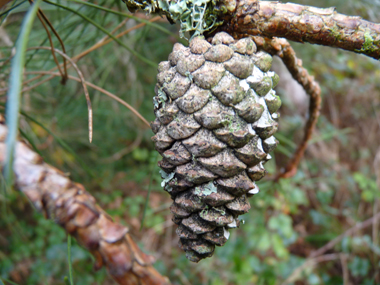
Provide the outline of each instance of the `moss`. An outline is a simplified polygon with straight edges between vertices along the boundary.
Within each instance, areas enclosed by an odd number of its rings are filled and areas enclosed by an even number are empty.
[[[378,47],[374,44],[374,40],[369,31],[366,31],[364,34],[365,41],[360,51],[364,53],[370,53],[376,50],[377,48]]]
[[[341,40],[342,36],[340,32],[340,28],[336,25],[334,25],[330,30],[332,34],[336,40],[337,41]]]

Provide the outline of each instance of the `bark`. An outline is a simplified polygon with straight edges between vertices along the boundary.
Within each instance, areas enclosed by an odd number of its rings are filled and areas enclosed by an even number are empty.
[[[96,260],[94,267],[96,270],[105,265],[110,274],[118,284],[126,285],[149,284],[157,285],[170,284],[168,279],[157,272],[152,265],[153,257],[147,255],[142,252],[128,234],[128,228],[114,222],[110,216],[96,204],[95,198],[85,191],[83,185],[73,182],[63,173],[57,169],[43,162],[41,157],[33,151],[23,142],[17,142],[15,149],[14,171],[15,175],[16,187],[25,194],[39,211],[44,213],[45,217],[52,219],[65,229],[67,233],[75,237],[79,243],[92,253]],[[0,126],[0,169],[4,163],[5,153],[5,140],[7,128],[1,121]]]
[[[252,0],[224,0],[223,4],[229,12],[223,16],[225,21],[221,29],[228,32],[236,38],[240,38],[249,35],[268,37],[279,37],[298,42],[305,42],[333,47],[364,54],[376,59],[380,59],[380,24],[374,23],[364,20],[360,17],[343,15],[336,12],[334,8],[328,8],[324,9],[290,3],[285,4],[275,1],[271,2]],[[235,7],[234,11],[231,7]]]

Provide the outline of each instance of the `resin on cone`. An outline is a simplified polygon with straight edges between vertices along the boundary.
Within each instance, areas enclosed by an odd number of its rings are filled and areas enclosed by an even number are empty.
[[[235,40],[226,33],[222,32],[217,34],[208,42],[202,37],[196,37],[191,40],[189,47],[176,43],[168,60],[159,64],[154,101],[156,120],[150,124],[155,135],[153,139],[156,149],[164,157],[159,163],[163,180],[162,185],[174,201],[170,209],[173,215],[173,220],[178,226],[176,232],[180,238],[179,245],[186,253],[187,258],[194,262],[213,255],[215,246],[223,246],[229,238],[229,229],[238,227],[240,222],[238,216],[248,212],[250,208],[248,197],[259,192],[255,183],[265,175],[263,164],[271,158],[269,154],[277,145],[277,141],[272,135],[277,131],[279,115],[277,111],[282,102],[273,90],[279,79],[276,73],[269,71],[273,58],[265,52],[257,52],[255,43],[249,38]]]

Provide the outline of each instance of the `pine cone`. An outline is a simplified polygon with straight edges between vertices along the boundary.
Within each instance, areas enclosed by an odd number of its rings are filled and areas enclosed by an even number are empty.
[[[273,58],[265,52],[256,52],[256,46],[250,37],[236,41],[226,33],[222,32],[215,35],[210,43],[201,37],[195,37],[187,48],[177,42],[168,60],[159,64],[154,101],[156,120],[150,124],[155,134],[152,138],[156,148],[163,158],[159,163],[163,180],[162,185],[171,196],[174,202],[170,209],[174,216],[173,220],[178,226],[176,231],[180,238],[179,247],[186,251],[187,259],[197,262],[204,258],[212,256],[215,246],[223,246],[229,237],[228,229],[238,227],[240,222],[237,216],[249,212],[250,206],[247,198],[259,192],[255,183],[265,175],[264,163],[271,158],[269,154],[276,146],[278,142],[273,136],[278,127],[277,120],[280,116],[276,113],[282,102],[273,90],[279,79],[276,73],[269,71]]]

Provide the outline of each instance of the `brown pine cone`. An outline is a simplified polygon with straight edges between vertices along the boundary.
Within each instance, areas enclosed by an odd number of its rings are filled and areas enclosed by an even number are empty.
[[[271,158],[269,154],[276,146],[278,142],[273,136],[278,127],[278,109],[282,102],[273,90],[279,79],[276,73],[269,71],[273,58],[265,52],[258,52],[252,39],[246,38],[236,41],[226,33],[222,32],[215,35],[210,43],[201,37],[194,38],[188,47],[176,43],[168,60],[159,64],[154,105],[156,120],[150,125],[155,134],[152,138],[156,148],[163,158],[159,163],[163,179],[162,186],[171,196],[174,202],[170,209],[174,216],[173,220],[178,226],[176,231],[180,238],[179,246],[186,251],[187,258],[194,262],[212,256],[215,246],[223,246],[229,237],[228,229],[238,227],[240,222],[237,216],[249,212],[250,206],[247,197],[259,192],[255,183],[265,175],[264,163]]]

